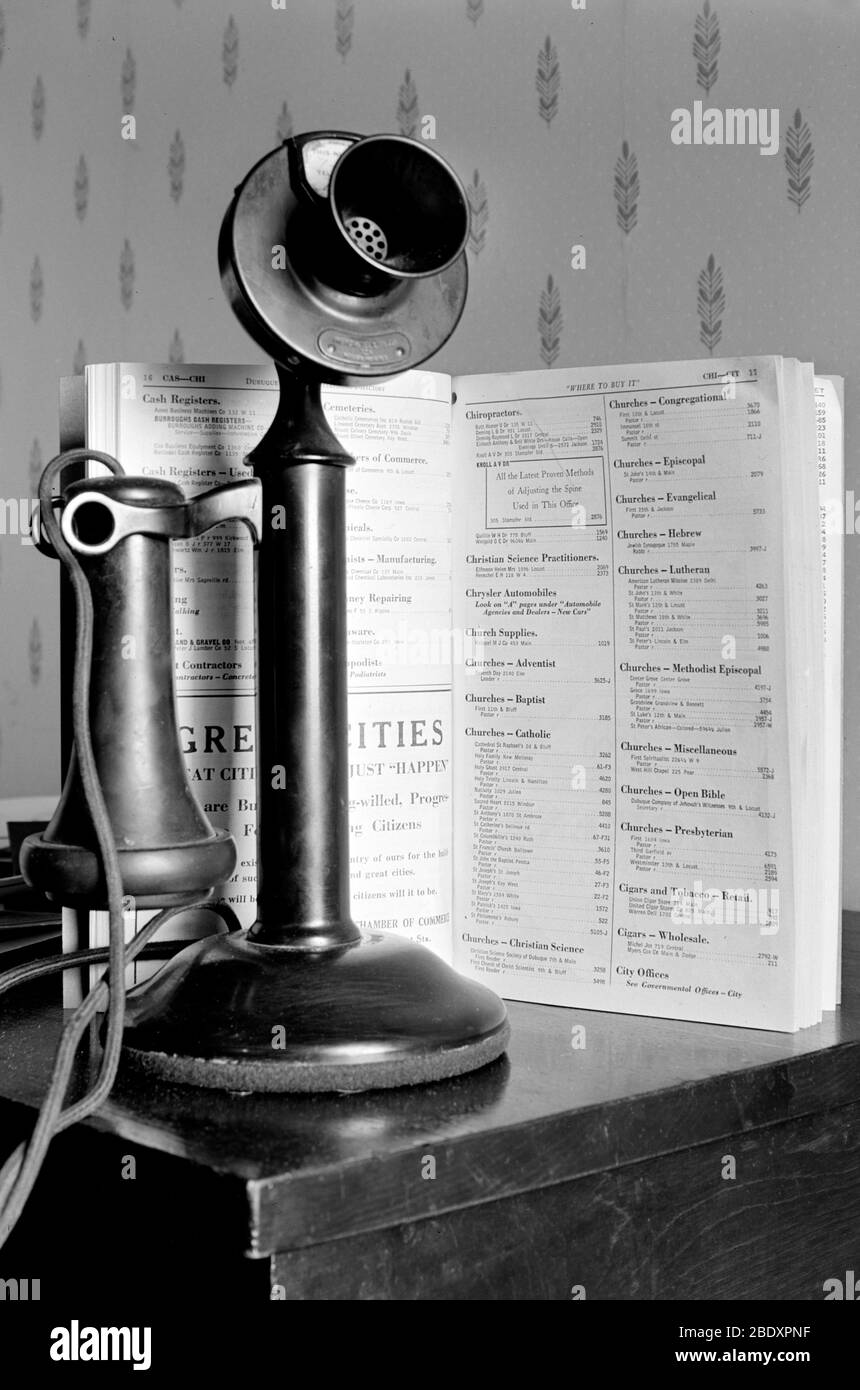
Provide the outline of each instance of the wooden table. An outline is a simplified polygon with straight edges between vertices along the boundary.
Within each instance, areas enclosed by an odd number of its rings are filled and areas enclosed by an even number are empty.
[[[584,1292],[588,1300],[823,1299],[823,1281],[860,1267],[860,916],[846,914],[844,1007],[816,1028],[789,1035],[512,1003],[510,1054],[479,1073],[426,1087],[348,1097],[291,1097],[235,1095],[121,1080],[101,1114],[57,1139],[27,1212],[2,1256],[3,1276],[41,1273],[44,1288],[74,1277],[84,1248],[97,1248],[100,1276],[180,1292],[205,1279],[224,1296],[298,1300],[568,1300]],[[42,1093],[62,1019],[55,982],[4,999],[0,1039],[0,1125],[4,1153],[32,1121],[32,1107]]]

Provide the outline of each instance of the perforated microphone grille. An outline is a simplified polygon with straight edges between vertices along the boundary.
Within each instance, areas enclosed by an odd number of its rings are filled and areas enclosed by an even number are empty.
[[[353,241],[368,255],[377,260],[382,261],[388,256],[388,245],[386,236],[378,224],[371,219],[357,216],[350,216],[346,222],[346,230]]]

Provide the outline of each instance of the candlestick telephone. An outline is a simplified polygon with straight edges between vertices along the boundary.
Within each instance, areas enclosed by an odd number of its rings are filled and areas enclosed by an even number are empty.
[[[53,1134],[96,1110],[111,1090],[120,1060],[134,1074],[227,1090],[350,1092],[440,1080],[490,1063],[503,1053],[510,1033],[503,1004],[491,991],[460,976],[424,947],[399,937],[361,932],[351,917],[349,891],[346,624],[345,474],[352,461],[328,425],[321,405],[320,384],[369,382],[420,365],[448,339],[463,312],[467,287],[468,202],[455,174],[437,153],[405,137],[324,131],[292,137],[258,162],[238,187],[221,225],[218,254],[223,287],[236,316],[275,363],[281,389],[275,420],[246,460],[254,477],[186,500],[177,486],[159,479],[127,477],[116,459],[93,450],[71,450],[50,461],[39,486],[42,547],[66,566],[76,600],[76,656],[72,693],[75,747],[60,803],[48,829],[24,842],[22,867],[26,880],[62,905],[109,910],[110,950],[78,953],[27,965],[0,978],[0,992],[49,972],[106,957],[109,968],[67,1024],[49,1089],[30,1140],[13,1153],[0,1174],[0,1244],[16,1222]],[[170,546],[173,539],[196,535],[231,517],[246,523],[257,550],[258,684],[258,914],[248,931],[213,897],[236,866],[232,837],[213,828],[191,792],[180,747],[174,706]],[[173,953],[154,978],[125,995],[125,970],[170,918],[193,902],[220,914],[227,929]],[[74,1052],[94,1017],[107,1006],[99,1080],[88,1094],[64,1107]],[[132,904],[158,914],[125,945],[122,913]],[[83,463],[104,465],[108,476],[78,480],[53,494],[65,468]],[[275,1023],[285,1028],[284,1047],[270,1046]],[[268,774],[275,766],[287,769],[286,785]],[[286,525],[267,525],[275,510]]]

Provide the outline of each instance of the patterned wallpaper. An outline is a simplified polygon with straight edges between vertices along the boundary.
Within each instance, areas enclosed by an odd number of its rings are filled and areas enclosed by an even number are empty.
[[[57,379],[89,359],[256,361],[260,355],[233,319],[220,290],[215,250],[218,227],[234,186],[257,159],[294,129],[396,130],[432,140],[461,173],[472,205],[471,292],[464,320],[435,365],[449,372],[597,364],[721,353],[784,352],[847,377],[848,487],[853,489],[860,337],[855,285],[860,192],[855,91],[860,13],[856,0],[545,0],[148,0],[0,0],[0,491],[8,520],[0,544],[0,796],[52,791],[58,774],[57,570],[10,531],[10,499],[33,498],[42,463],[55,451]],[[706,106],[779,109],[779,150],[769,157],[756,147],[673,143],[671,112]],[[860,813],[852,795],[859,763],[860,644],[850,622],[860,577],[853,534],[847,538],[846,729],[846,845],[856,842]],[[860,860],[846,856],[846,903],[860,907]]]

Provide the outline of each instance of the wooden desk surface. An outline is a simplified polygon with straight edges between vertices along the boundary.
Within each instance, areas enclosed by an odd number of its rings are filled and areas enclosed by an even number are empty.
[[[220,1207],[210,1219],[226,1221],[246,1253],[259,1257],[291,1251],[272,1267],[314,1283],[307,1253],[318,1248],[360,1254],[373,1233],[396,1231],[415,1250],[415,1233],[437,1231],[445,1214],[517,1215],[517,1201],[552,1193],[585,1194],[595,1182],[627,1173],[633,1182],[678,1163],[683,1187],[692,1153],[712,1167],[726,1148],[747,1153],[747,1171],[762,1183],[764,1170],[752,1152],[766,1154],[771,1176],[779,1144],[788,1143],[777,1178],[782,1192],[797,1164],[798,1142],[807,1158],[818,1150],[838,1188],[833,1220],[850,1219],[853,1240],[859,1231],[860,1123],[860,914],[845,914],[844,1006],[817,1027],[789,1035],[515,1003],[509,1005],[513,1037],[508,1055],[476,1074],[428,1086],[354,1096],[291,1097],[239,1095],[120,1079],[109,1102],[84,1128],[117,1135],[132,1152],[152,1151],[219,1178]],[[4,1000],[0,1029],[0,1096],[30,1109],[42,1095],[63,1016],[57,1004],[38,1002],[34,986]],[[688,1271],[680,1285],[664,1284],[643,1295],[641,1279],[606,1297],[710,1297]],[[827,1216],[819,1255],[825,1279],[829,1249]],[[585,1047],[572,1047],[573,1027],[585,1027]],[[753,1297],[773,1297],[772,1274]],[[553,1224],[552,1204],[538,1207]],[[352,1297],[423,1295],[356,1293]]]

